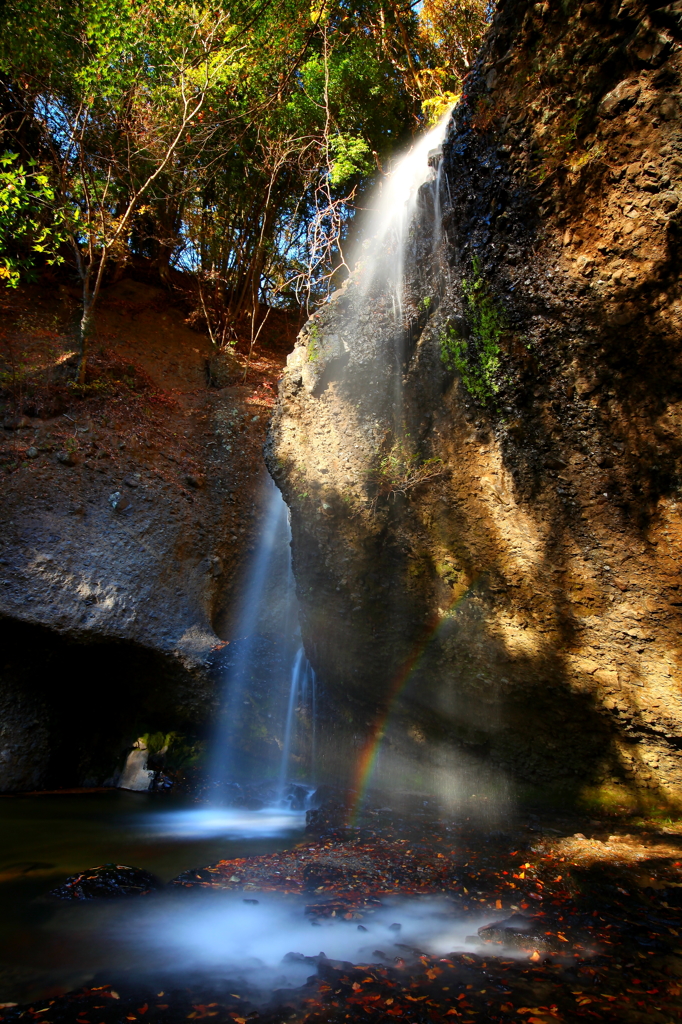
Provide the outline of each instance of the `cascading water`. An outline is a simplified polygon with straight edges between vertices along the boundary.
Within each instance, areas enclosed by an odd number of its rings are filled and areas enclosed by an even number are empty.
[[[288,544],[288,527],[286,506],[277,488],[273,485],[268,487],[268,495],[262,532],[255,557],[249,569],[248,582],[241,605],[241,611],[235,632],[234,653],[227,670],[219,726],[214,740],[211,776],[215,783],[219,783],[234,775],[237,766],[235,762],[235,740],[243,724],[245,707],[253,663],[257,656],[258,627],[262,614],[267,585],[272,578],[276,563],[284,545]]]
[[[211,777],[217,802],[223,802],[236,787],[250,781],[267,781],[267,775],[277,770],[274,765],[245,763],[240,738],[253,727],[254,715],[266,716],[270,727],[285,721],[277,777],[278,800],[284,800],[293,743],[297,736],[297,709],[307,716],[311,712],[306,687],[312,672],[301,644],[298,629],[298,611],[291,560],[290,533],[287,508],[277,487],[268,483],[262,531],[256,552],[248,571],[248,580],[228,651],[223,696],[213,747]]]
[[[280,761],[276,771],[278,800],[285,803],[294,747],[300,739],[298,725],[308,719],[309,771],[315,770],[315,678],[301,645],[297,622],[298,613],[291,562],[288,511],[277,487],[269,485],[261,537],[252,563],[227,659],[223,702],[215,737],[211,773],[216,793],[221,790],[224,798],[226,785],[243,782],[255,766],[245,764],[240,741],[252,717],[254,701],[264,674],[268,676],[271,717],[283,724]],[[354,275],[362,295],[380,293],[393,314],[395,363],[390,396],[398,436],[402,426],[402,377],[407,338],[404,293],[405,255],[421,189],[429,181],[433,182],[434,246],[438,243],[440,202],[440,149],[449,119],[448,115],[416,141],[378,188],[366,222],[366,241],[359,247]],[[274,632],[278,637],[275,655],[266,637]],[[269,768],[261,764],[254,769],[262,773]]]
[[[365,238],[355,255],[356,269],[361,290],[366,294],[376,285],[388,285],[392,295],[396,319],[403,319],[403,283],[406,247],[415,213],[419,189],[430,180],[437,180],[436,203],[439,204],[440,176],[437,171],[440,160],[440,148],[444,139],[450,115],[449,111],[437,124],[417,140],[408,153],[402,157],[376,191],[373,205],[367,215]],[[435,216],[434,234],[440,230],[439,216]]]
[[[310,779],[314,781],[315,765],[315,674],[305,655],[304,649],[301,645],[298,650],[292,667],[290,688],[279,778],[278,791],[280,800],[284,801],[290,765],[292,743],[296,722],[296,707],[311,711],[311,758]]]
[[[437,124],[417,140],[407,154],[397,161],[393,169],[375,192],[373,203],[367,215],[365,238],[355,253],[355,268],[353,276],[362,295],[376,299],[382,294],[389,301],[393,323],[393,354],[392,395],[394,432],[401,436],[403,428],[403,410],[402,377],[407,354],[408,324],[410,317],[406,315],[404,290],[405,258],[421,187],[431,180],[434,188],[432,237],[434,251],[440,241],[441,221],[440,193],[441,183],[440,163],[441,149],[450,116],[449,111]]]

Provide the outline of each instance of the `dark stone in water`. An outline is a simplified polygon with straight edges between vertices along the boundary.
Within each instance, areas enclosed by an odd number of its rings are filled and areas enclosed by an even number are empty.
[[[294,783],[288,786],[283,798],[288,804],[291,810],[301,811],[305,809],[309,795],[309,791],[307,787]]]
[[[306,811],[306,833],[315,835],[319,835],[328,830],[346,826],[349,813],[347,807],[341,803],[327,805]]]
[[[484,941],[498,943],[508,947],[523,949],[531,948],[546,951],[558,948],[560,944],[555,937],[545,934],[548,930],[548,923],[546,919],[537,917],[528,917],[518,914],[513,914],[509,919],[478,928],[478,937]]]
[[[49,895],[64,900],[107,899],[146,894],[163,888],[163,883],[151,873],[138,868],[111,863],[89,869],[67,879],[64,884],[51,891]]]
[[[264,801],[262,799],[255,797],[252,797],[245,799],[243,805],[246,809],[255,811],[263,809],[265,805]]]
[[[290,952],[285,954],[281,962],[282,964],[293,963],[299,963],[317,966],[320,960],[326,960],[325,954],[321,953],[317,956],[307,956],[298,952]]]

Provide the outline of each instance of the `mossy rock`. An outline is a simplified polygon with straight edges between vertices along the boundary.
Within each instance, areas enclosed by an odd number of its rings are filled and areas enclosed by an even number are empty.
[[[209,386],[221,389],[236,383],[243,373],[243,369],[234,351],[229,348],[223,348],[214,353],[207,361],[206,365],[208,382]]]

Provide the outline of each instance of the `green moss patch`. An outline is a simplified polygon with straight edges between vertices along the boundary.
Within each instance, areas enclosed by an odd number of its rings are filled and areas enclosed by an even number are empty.
[[[474,257],[472,278],[463,280],[462,287],[469,335],[466,339],[449,323],[440,334],[440,348],[441,360],[447,369],[458,372],[466,389],[484,407],[500,389],[497,377],[500,366],[501,338],[508,330],[508,321],[504,310],[494,295],[489,285],[482,276],[478,259]]]

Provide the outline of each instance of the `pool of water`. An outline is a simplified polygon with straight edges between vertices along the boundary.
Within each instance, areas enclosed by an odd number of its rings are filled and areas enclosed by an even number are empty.
[[[101,863],[114,862],[148,869],[166,882],[187,868],[204,866],[220,859],[270,852],[290,845],[302,835],[306,816],[298,812],[218,810],[201,807],[178,798],[118,791],[103,793],[0,798],[0,1002],[20,1002],[58,993],[88,982],[115,952],[111,944],[94,941],[95,934],[101,935],[113,908],[96,903],[58,903],[47,898],[48,892],[70,875]],[[126,899],[119,913],[127,914],[129,923],[142,909]]]
[[[316,970],[315,958],[322,956],[334,961],[395,964],[395,959],[417,949],[436,956],[470,947],[471,919],[464,921],[448,898],[386,896],[382,903],[353,914],[312,918],[306,911],[310,896],[266,893],[174,889],[141,898],[66,904],[45,924],[40,942],[54,964],[56,958],[78,969],[82,979],[118,985],[143,979],[146,984],[162,990],[177,987],[179,979],[202,975],[220,983],[228,980],[238,991],[248,991],[252,999],[266,998],[273,990],[302,985]]]

